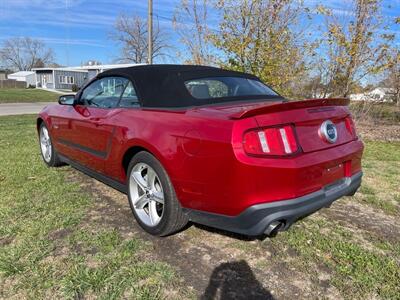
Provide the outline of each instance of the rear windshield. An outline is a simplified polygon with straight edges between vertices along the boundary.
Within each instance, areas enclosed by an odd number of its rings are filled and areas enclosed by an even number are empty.
[[[242,77],[208,77],[206,78],[193,79],[185,81],[185,85],[190,94],[196,99],[202,100],[206,100],[222,98],[233,98],[232,100],[236,97],[247,98],[252,96],[267,98],[275,98],[280,96],[270,88],[260,81],[253,79]]]

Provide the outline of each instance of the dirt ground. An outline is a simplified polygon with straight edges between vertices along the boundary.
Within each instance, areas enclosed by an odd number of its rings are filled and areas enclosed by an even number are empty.
[[[357,123],[357,129],[363,140],[375,140],[392,141],[390,142],[396,141],[400,141],[400,124],[377,123],[372,122],[361,121]]]

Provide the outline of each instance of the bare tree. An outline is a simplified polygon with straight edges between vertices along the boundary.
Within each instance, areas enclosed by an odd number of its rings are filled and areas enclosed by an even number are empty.
[[[324,80],[326,85],[325,94],[331,96],[342,96],[347,97],[352,91],[355,85],[367,76],[370,76],[378,74],[387,68],[387,52],[389,47],[389,43],[395,36],[388,34],[382,34],[382,29],[384,29],[380,15],[380,0],[352,0],[349,12],[343,15],[333,13],[332,11],[320,5],[319,10],[325,17],[325,31],[321,46],[321,52],[324,57],[323,63],[326,71]]]
[[[116,20],[111,38],[121,44],[121,52],[118,60],[123,62],[142,63],[146,63],[148,54],[147,21],[139,16],[135,15],[131,16],[121,14]],[[171,47],[167,44],[167,35],[161,29],[157,21],[153,30],[153,60],[167,55],[167,49]]]
[[[212,0],[181,0],[180,4],[176,9],[174,15],[173,24],[176,31],[179,35],[181,41],[190,55],[190,57],[185,62],[200,65],[208,65],[213,64],[215,60],[212,54],[211,44],[209,39],[210,31],[208,24],[208,7]]]
[[[389,93],[391,96],[394,102],[399,106],[400,106],[400,50],[398,49],[393,49],[391,52],[389,66],[385,73],[386,73],[386,77],[382,83],[385,87],[389,88]]]
[[[52,62],[54,57],[52,49],[45,46],[43,42],[39,40],[26,37],[19,38],[14,38],[8,39],[4,41],[0,50],[0,61],[6,66],[11,69],[21,71],[30,70],[36,67],[43,67],[48,64]]]

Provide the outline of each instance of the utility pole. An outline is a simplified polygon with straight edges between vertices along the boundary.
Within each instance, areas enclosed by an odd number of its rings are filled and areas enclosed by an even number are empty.
[[[152,0],[148,0],[148,64],[152,64],[153,62],[153,5]]]

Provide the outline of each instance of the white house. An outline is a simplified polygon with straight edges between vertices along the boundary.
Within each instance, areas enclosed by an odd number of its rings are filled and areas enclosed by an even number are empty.
[[[83,70],[77,70],[66,68],[34,68],[36,86],[46,89],[67,90],[72,90],[73,86],[82,87],[88,79],[88,72]]]
[[[72,67],[52,68],[36,68],[32,70],[35,72],[35,82],[36,86],[48,89],[58,89],[71,90],[73,85],[75,85],[79,88],[81,87],[88,81],[100,73],[110,69],[121,68],[135,66],[138,64],[114,64],[110,65],[92,65]]]
[[[35,86],[36,85],[35,72],[29,71],[21,71],[7,75],[8,79],[10,79],[18,81],[26,82],[26,86],[29,87],[29,85]]]
[[[87,71],[88,73],[88,78],[89,80],[96,76],[98,74],[107,70],[118,68],[123,68],[135,66],[139,65],[141,64],[114,64],[98,65],[92,64],[94,65],[87,65],[76,67],[67,67],[66,69],[74,70]]]
[[[373,90],[369,92],[364,93],[352,94],[349,96],[350,100],[357,101],[369,101],[382,102],[386,102],[391,101],[390,98],[392,94],[393,94],[389,88],[378,87]]]

